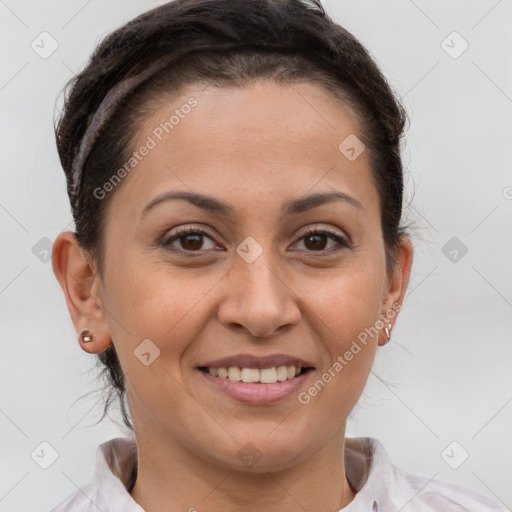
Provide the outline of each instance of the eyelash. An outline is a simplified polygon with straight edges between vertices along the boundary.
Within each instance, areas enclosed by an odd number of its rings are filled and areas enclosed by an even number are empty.
[[[335,241],[340,246],[337,248],[324,249],[320,251],[305,251],[317,255],[328,255],[350,247],[346,239],[342,237],[334,231],[328,228],[321,229],[319,228],[308,228],[297,241],[296,243],[305,238],[315,235],[326,235]],[[196,251],[191,251],[184,249],[180,249],[168,248],[171,244],[182,237],[192,234],[199,234],[207,237],[214,241],[212,237],[205,230],[191,226],[181,228],[177,228],[175,233],[161,243],[161,246],[174,252],[190,253],[193,257],[203,255],[202,250]]]

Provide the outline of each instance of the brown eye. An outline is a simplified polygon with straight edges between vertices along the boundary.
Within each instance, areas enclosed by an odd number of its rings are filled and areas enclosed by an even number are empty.
[[[324,234],[314,234],[304,237],[305,242],[305,246],[309,249],[314,250],[324,250],[327,243],[327,236]]]
[[[199,229],[191,227],[179,229],[177,233],[173,235],[162,243],[162,246],[174,251],[191,252],[199,252],[202,250],[207,250],[204,248],[205,242],[205,238],[209,239],[212,243],[214,249],[216,245],[212,238],[205,232]],[[178,247],[172,245],[178,242]]]
[[[201,249],[203,244],[203,240],[202,239],[203,235],[199,234],[191,234],[187,235],[183,235],[178,238],[182,247],[187,250],[192,250]]]
[[[344,248],[348,248],[349,246],[348,242],[342,237],[335,233],[328,231],[323,231],[318,229],[314,229],[306,232],[298,241],[303,241],[306,252],[311,252],[328,253],[335,252]],[[327,247],[330,239],[336,243],[328,247]]]

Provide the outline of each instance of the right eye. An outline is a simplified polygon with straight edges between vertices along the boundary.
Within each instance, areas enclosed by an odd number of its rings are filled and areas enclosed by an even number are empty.
[[[203,237],[208,238],[213,244],[215,248],[217,245],[207,232],[201,229],[191,226],[178,228],[170,233],[170,237],[165,239],[161,245],[167,249],[179,252],[192,252],[196,253],[204,250],[204,242]],[[173,247],[174,242],[178,242],[181,247]]]

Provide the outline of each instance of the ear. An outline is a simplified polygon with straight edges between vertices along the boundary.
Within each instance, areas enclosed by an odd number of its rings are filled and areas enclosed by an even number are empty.
[[[80,347],[88,353],[97,353],[106,349],[112,342],[108,326],[106,311],[103,303],[101,278],[97,272],[95,266],[80,247],[73,232],[68,231],[60,233],[54,242],[52,256],[52,265],[54,273],[64,293],[71,318],[77,334],[86,328],[94,333],[93,341],[85,343],[79,339]]]
[[[385,327],[391,324],[390,332],[394,327],[404,299],[408,284],[413,260],[413,248],[409,236],[403,235],[400,240],[400,244],[396,251],[395,264],[388,279],[388,285],[385,294],[381,312],[381,317]],[[385,345],[389,339],[383,327],[379,335],[379,345]]]

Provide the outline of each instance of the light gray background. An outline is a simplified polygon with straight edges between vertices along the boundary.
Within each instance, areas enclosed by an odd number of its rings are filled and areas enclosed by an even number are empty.
[[[409,472],[463,484],[508,507],[512,507],[512,442],[510,436],[512,421],[512,159],[510,150],[512,129],[511,0],[436,1],[416,0],[325,0],[326,10],[367,46],[404,102],[411,120],[404,153],[406,165],[410,220],[415,223],[415,259],[408,297],[389,346],[379,350],[374,372],[348,426],[348,435],[373,436],[382,441],[396,465]],[[76,400],[95,388],[94,358],[80,351],[62,294],[49,263],[44,261],[44,237],[53,240],[61,230],[72,229],[70,212],[52,130],[55,101],[66,81],[83,66],[96,43],[107,33],[138,14],[163,2],[145,0],[0,1],[0,51],[1,167],[0,218],[2,233],[0,276],[1,335],[0,470],[0,511],[46,511],[89,480],[97,444],[124,433],[108,420],[94,427],[99,416],[98,395]],[[43,440],[51,444],[60,455],[48,469],[39,468],[30,454]],[[30,47],[44,30],[58,42],[58,49],[45,60]],[[456,30],[470,45],[456,60],[447,54],[441,43]],[[443,247],[454,236],[468,248],[454,263],[443,252]],[[470,457],[457,469],[452,469],[440,455],[453,440],[460,444],[450,453],[452,466],[466,450]],[[456,52],[462,47],[453,36],[445,42]]]

